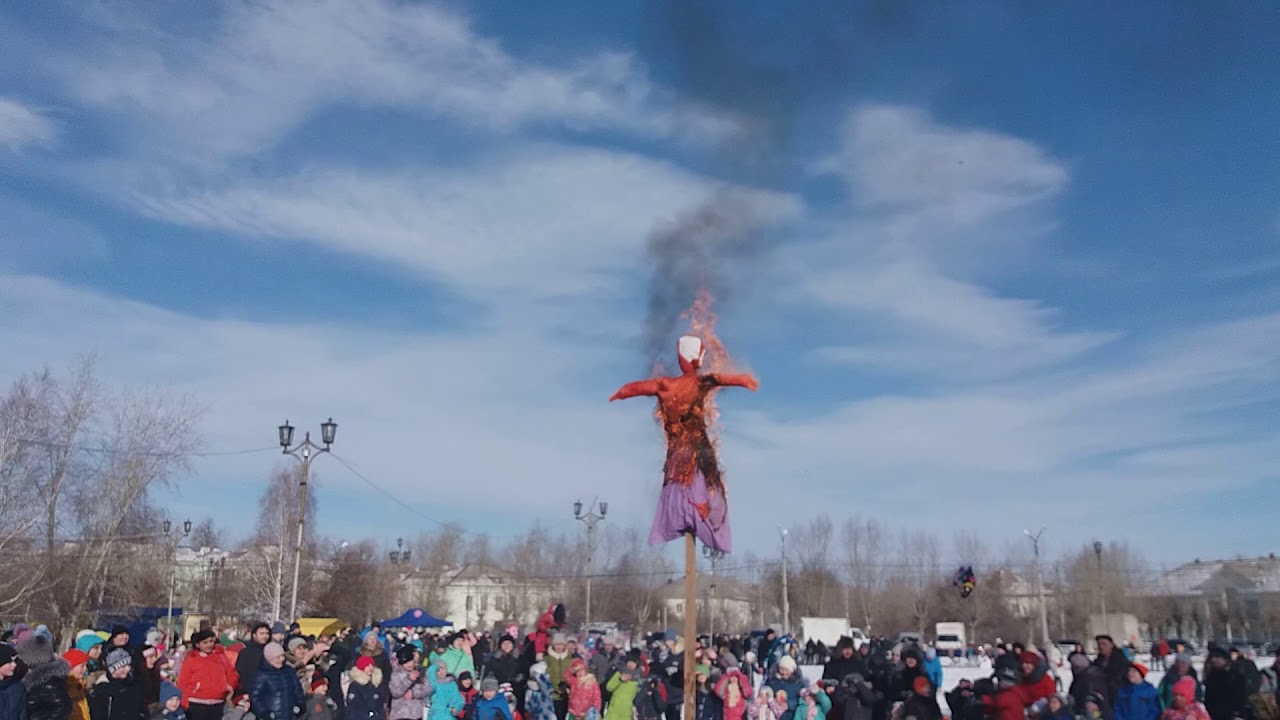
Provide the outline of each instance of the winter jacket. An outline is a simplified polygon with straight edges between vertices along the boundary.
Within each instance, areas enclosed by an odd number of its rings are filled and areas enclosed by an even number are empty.
[[[184,658],[178,673],[176,685],[182,694],[182,706],[187,708],[193,699],[198,705],[222,704],[235,685],[231,676],[233,670],[225,654],[219,647],[215,647],[214,653],[206,654],[196,651],[188,652]]]
[[[427,699],[431,697],[433,690],[433,686],[421,678],[417,681],[410,680],[410,672],[401,667],[397,667],[393,671],[388,684],[388,689],[391,697],[390,716],[391,720],[422,720]]]
[[[514,687],[520,684],[524,679],[520,671],[519,657],[515,652],[505,653],[500,650],[491,656],[486,669],[487,675],[495,677],[500,684],[510,684]]]
[[[982,700],[987,716],[990,720],[1024,720],[1026,708],[1016,685],[999,690],[995,694],[983,696]]]
[[[815,699],[815,704],[811,707],[806,700],[802,699],[795,712],[796,720],[825,720],[832,707],[831,700],[825,691],[820,691],[813,695]],[[941,720],[941,717],[936,717],[928,720]],[[925,720],[923,717],[918,720]]]
[[[935,697],[924,697],[914,693],[904,703],[901,710],[901,717],[905,720],[942,720],[942,715]]]
[[[933,653],[928,653],[922,663],[925,674],[931,683],[932,687],[936,689],[942,687],[943,679],[943,669],[940,659],[935,655],[931,658],[928,656]]]
[[[872,688],[859,673],[853,673],[843,678],[832,695],[833,711],[829,715],[830,720],[871,720],[875,706],[883,700],[883,695]]]
[[[485,699],[482,695],[476,698],[472,712],[472,720],[513,720],[509,704],[502,694],[498,693],[491,699]]]
[[[950,712],[951,720],[982,720],[983,716],[982,704],[972,692],[962,693],[958,688],[949,692],[945,693],[944,697]],[[1070,714],[1066,712],[1066,720],[1071,720]]]
[[[630,711],[634,708],[636,720],[658,720],[663,717],[669,700],[666,694],[667,683],[660,677],[650,677],[645,680],[642,687],[636,679],[622,683],[614,693],[614,699],[606,713],[606,720],[626,720],[631,717]],[[635,686],[632,708],[627,708],[621,704],[627,690],[627,686]],[[615,702],[618,708],[615,712]],[[619,675],[613,677],[618,680]],[[618,693],[623,693],[621,698]]]
[[[307,720],[331,720],[335,717],[336,705],[326,694],[312,694],[307,697],[306,709],[303,717]]]
[[[797,672],[785,680],[778,675],[772,676],[766,684],[774,691],[775,695],[780,691],[786,691],[787,709],[778,720],[803,720],[804,718],[795,718],[795,712],[800,700],[800,692],[806,685],[802,677]]]
[[[1166,708],[1163,713],[1161,720],[1210,720],[1210,716],[1206,708],[1202,703],[1197,702],[1189,705],[1180,710],[1173,707]]]
[[[736,669],[731,669],[720,678],[715,687],[715,692],[722,702],[724,720],[744,720],[753,694],[750,682],[743,673]],[[729,687],[731,683],[738,688],[736,703],[729,698]]]
[[[71,703],[71,710],[68,720],[90,720],[88,704],[88,694],[83,681],[69,674],[66,681],[69,698]]]
[[[91,720],[148,720],[148,707],[143,701],[141,689],[131,675],[124,679],[107,678],[104,682],[96,684],[90,691],[88,701]]]
[[[27,720],[26,694],[24,686],[20,678],[15,677],[0,680],[0,720]]]
[[[1069,691],[1073,706],[1077,712],[1083,712],[1084,703],[1090,695],[1096,693],[1107,697],[1108,689],[1107,679],[1104,669],[1097,665],[1091,664],[1084,670],[1074,675]]]
[[[1013,688],[1023,704],[1024,708],[1029,707],[1037,702],[1048,698],[1057,692],[1056,681],[1047,672],[1047,664],[1042,660],[1035,669]]]
[[[367,672],[354,667],[347,672],[350,682],[345,695],[345,712],[344,716],[346,720],[387,720],[388,692],[381,670],[374,665]]]
[[[621,652],[615,650],[610,654],[602,650],[593,655],[588,662],[588,671],[596,677],[598,682],[602,684],[606,683],[615,671],[624,664],[624,658]]]
[[[609,678],[606,684],[606,689],[610,694],[610,701],[604,715],[604,720],[632,720],[632,711],[636,701],[639,688],[639,684],[633,676],[630,680],[623,681],[620,673],[615,672]]]
[[[234,663],[236,674],[240,682],[240,688],[247,690],[249,683],[254,677],[263,662],[263,650],[265,646],[249,641],[239,652]]]
[[[550,680],[546,675],[539,672],[531,675],[525,706],[527,720],[556,720],[557,716],[551,694],[553,689]]]
[[[1183,676],[1171,667],[1161,681],[1158,687],[1158,693],[1163,708],[1173,708],[1173,687]],[[1187,676],[1191,677],[1196,683],[1196,690],[1195,697],[1197,702],[1203,702],[1204,689],[1194,668],[1190,668]]]
[[[448,673],[456,678],[464,671],[471,673],[474,678],[475,670],[474,660],[471,653],[467,650],[457,648],[450,646],[444,653],[442,657]]]
[[[564,689],[562,685],[565,681],[566,674],[570,669],[575,658],[567,653],[559,653],[554,650],[548,650],[544,657],[544,661],[547,667],[547,675],[553,686],[553,700],[558,702],[565,699]]]
[[[722,720],[723,714],[723,705],[713,691],[700,687],[696,690],[695,705],[695,720]]]
[[[258,720],[291,720],[304,709],[305,697],[295,671],[287,665],[277,669],[264,661],[257,671],[248,682],[247,691],[250,697],[251,711]]]
[[[586,718],[589,709],[593,708],[598,712],[602,711],[602,697],[600,685],[596,682],[586,683],[571,675],[569,679],[570,688],[568,706],[568,712],[578,718]]]
[[[26,692],[27,716],[29,720],[68,720],[72,710],[72,704],[67,686],[67,680],[70,669],[68,663],[61,658],[56,657],[51,660],[30,668],[22,679]]]
[[[453,676],[448,676],[443,680],[438,679],[433,672],[429,677],[432,688],[432,698],[428,716],[428,720],[455,720],[462,712],[464,708],[464,701]],[[347,720],[354,720],[348,712]]]
[[[1113,703],[1119,691],[1125,686],[1129,684],[1128,677],[1128,672],[1131,666],[1130,662],[1119,648],[1115,648],[1109,657],[1098,656],[1094,661],[1094,665],[1102,669],[1106,679],[1106,686],[1107,690],[1104,694],[1108,702]]]
[[[1163,710],[1158,693],[1155,687],[1146,682],[1141,682],[1137,684],[1130,684],[1120,690],[1113,706],[1113,720],[1159,720]]]
[[[1243,676],[1228,665],[1223,669],[1206,668],[1204,696],[1204,705],[1212,720],[1229,720],[1237,714],[1244,712],[1248,701]]]

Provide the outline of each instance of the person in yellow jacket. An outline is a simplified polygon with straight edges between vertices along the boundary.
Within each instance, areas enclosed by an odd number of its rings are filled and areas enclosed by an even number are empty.
[[[87,692],[84,681],[90,659],[87,653],[77,648],[73,648],[64,653],[63,658],[68,664],[70,668],[66,681],[68,692],[71,702],[71,710],[67,720],[91,720],[87,700]]]

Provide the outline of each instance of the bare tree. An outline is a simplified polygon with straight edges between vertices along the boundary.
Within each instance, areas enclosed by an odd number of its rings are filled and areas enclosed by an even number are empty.
[[[194,425],[200,413],[188,397],[177,397],[155,389],[144,389],[98,399],[90,405],[102,411],[94,418],[101,441],[86,460],[85,474],[72,486],[61,480],[60,493],[71,490],[71,504],[75,512],[66,514],[69,528],[78,538],[58,549],[53,558],[57,571],[49,588],[48,601],[50,612],[62,622],[62,638],[70,638],[78,623],[88,622],[87,610],[101,606],[110,588],[120,588],[119,577],[125,574],[124,562],[137,555],[123,551],[122,544],[135,541],[152,528],[141,525],[157,515],[148,505],[149,492],[155,487],[168,485],[187,465],[187,460],[198,444]]]
[[[195,525],[191,533],[189,541],[190,546],[196,548],[223,548],[226,542],[224,533],[217,527],[212,518],[207,517]]]
[[[929,532],[920,530],[903,530],[899,538],[898,575],[909,594],[913,626],[923,634],[941,575],[940,550],[937,537]]]
[[[841,534],[843,545],[844,559],[853,601],[852,605],[860,616],[863,628],[868,633],[872,633],[876,615],[876,599],[881,590],[883,574],[880,564],[884,551],[885,530],[876,520],[870,519],[863,521],[849,517],[843,524]]]
[[[291,464],[279,466],[274,470],[258,504],[258,515],[254,533],[247,546],[258,561],[249,566],[241,579],[248,594],[250,609],[261,616],[276,619],[281,618],[284,594],[291,587],[293,554],[296,543],[296,531],[301,499],[299,490],[300,468]],[[306,500],[306,512],[304,548],[310,545],[315,526],[316,495],[309,491]]]

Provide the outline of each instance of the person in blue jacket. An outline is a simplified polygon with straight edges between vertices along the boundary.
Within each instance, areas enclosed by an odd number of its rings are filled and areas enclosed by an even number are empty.
[[[1147,670],[1142,664],[1132,664],[1128,672],[1128,684],[1120,689],[1116,697],[1113,708],[1113,720],[1159,720],[1162,714],[1162,705],[1158,691],[1149,683],[1145,681]]]
[[[943,669],[935,647],[930,646],[925,648],[923,667],[926,676],[934,688],[938,688],[942,686],[943,676]]]
[[[465,704],[454,677],[448,674],[445,664],[441,661],[437,661],[435,671],[429,676],[433,689],[431,706],[428,712],[428,720],[456,720],[462,716]]]
[[[514,720],[506,697],[498,693],[498,683],[495,677],[485,677],[481,684],[480,696],[475,700],[473,711],[473,720]]]

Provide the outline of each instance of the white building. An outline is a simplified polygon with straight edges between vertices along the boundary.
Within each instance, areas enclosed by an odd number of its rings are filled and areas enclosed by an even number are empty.
[[[752,593],[741,583],[729,577],[699,574],[696,579],[697,587],[697,609],[700,633],[742,632],[750,629],[752,621]],[[664,612],[663,626],[667,627],[685,616],[684,577],[680,576],[669,580],[657,590]]]
[[[454,568],[445,567],[438,575],[420,569],[402,577],[402,602],[407,607],[421,607],[432,614],[452,622],[454,626],[482,630],[500,627],[509,622],[517,622],[525,631],[534,625],[538,617],[553,601],[559,590],[556,584],[535,579],[523,578],[494,565],[482,564],[469,564]]]

